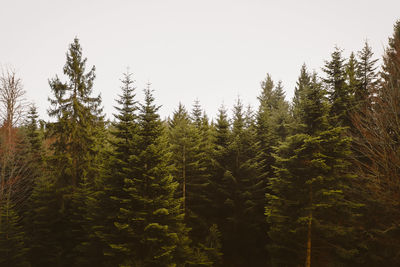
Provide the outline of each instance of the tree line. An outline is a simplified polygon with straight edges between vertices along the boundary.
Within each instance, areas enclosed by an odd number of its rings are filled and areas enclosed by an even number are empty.
[[[0,110],[2,123],[0,133],[0,266],[300,266],[400,266],[400,21],[397,21],[386,48],[380,68],[368,43],[359,51],[344,58],[342,49],[335,47],[319,74],[302,65],[291,103],[286,100],[282,82],[275,82],[269,74],[262,82],[258,108],[246,107],[238,98],[229,117],[227,107],[221,106],[215,119],[211,120],[196,100],[190,111],[181,103],[167,120],[161,120],[150,83],[144,90],[144,100],[138,103],[133,73],[123,73],[113,121],[105,120],[100,95],[94,95],[95,67],[88,68],[78,38],[69,45],[62,77],[56,76],[49,80],[51,91],[48,112],[51,122],[40,120],[36,106],[26,104],[21,80],[11,68],[3,72],[0,79]]]

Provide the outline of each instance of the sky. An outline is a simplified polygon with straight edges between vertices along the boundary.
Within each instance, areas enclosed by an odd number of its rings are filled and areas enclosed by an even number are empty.
[[[75,37],[79,38],[89,68],[94,64],[96,68],[95,93],[101,93],[105,112],[108,118],[112,118],[116,98],[120,91],[122,74],[128,69],[133,73],[138,101],[143,99],[143,90],[149,81],[152,85],[157,104],[162,105],[160,112],[162,118],[171,115],[180,102],[190,109],[197,98],[210,117],[215,117],[219,107],[223,104],[230,110],[239,96],[245,105],[249,104],[256,108],[261,82],[269,72],[274,81],[282,80],[289,101],[292,97],[301,66],[304,62],[311,69],[320,73],[324,60],[328,60],[335,46],[342,48],[345,56],[362,48],[365,41],[369,42],[377,58],[381,58],[388,39],[392,34],[394,22],[400,18],[400,0],[394,0],[334,0],[291,0],[228,0],[107,0],[0,0],[0,67],[12,66],[22,80],[29,100],[37,105],[41,118],[48,120],[46,111],[49,106],[48,97],[52,95],[47,81],[57,75],[64,80],[62,69],[65,63],[68,46]]]

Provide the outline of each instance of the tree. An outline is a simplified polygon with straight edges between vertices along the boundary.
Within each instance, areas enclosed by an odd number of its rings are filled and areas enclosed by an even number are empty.
[[[223,259],[223,265],[238,266],[243,266],[246,264],[257,266],[264,263],[262,259],[265,253],[261,253],[264,247],[258,242],[264,238],[260,234],[263,223],[265,222],[262,213],[264,202],[264,189],[263,184],[260,178],[255,160],[255,131],[254,122],[251,112],[244,113],[242,102],[239,99],[237,103],[234,107],[234,114],[232,124],[232,128],[230,129],[225,109],[222,107],[219,111],[216,127],[215,146],[215,153],[213,157],[215,163],[212,180],[212,185],[214,212],[214,217],[221,231]],[[247,259],[245,263],[242,259]]]
[[[138,126],[138,114],[137,116],[138,105],[135,99],[135,89],[131,74],[128,70],[123,76],[121,89],[121,93],[116,101],[118,105],[115,108],[118,113],[114,114],[116,120],[112,123],[110,143],[111,147],[103,175],[100,188],[95,194],[93,198],[95,201],[95,207],[92,218],[94,226],[92,230],[97,238],[101,239],[101,245],[100,249],[105,257],[101,257],[104,265],[111,265],[115,266],[121,263],[121,260],[124,254],[119,249],[119,245],[125,239],[121,231],[115,225],[119,223],[118,216],[122,202],[129,197],[127,192],[123,190],[125,179],[133,179],[133,169],[131,165],[131,158],[137,156],[136,143],[138,140],[137,136]]]
[[[169,151],[171,151],[171,158],[174,168],[173,175],[179,183],[178,197],[182,197],[183,201],[183,208],[185,216],[185,221],[191,229],[190,236],[197,251],[197,257],[200,260],[195,264],[200,264],[210,266],[214,264],[213,259],[218,253],[217,248],[207,247],[206,239],[212,226],[208,220],[208,207],[212,204],[209,196],[210,176],[207,169],[210,165],[207,155],[207,133],[202,131],[202,116],[200,107],[197,101],[195,108],[196,120],[192,123],[184,106],[180,104],[169,122]]]
[[[167,152],[167,144],[162,123],[157,112],[159,108],[154,103],[154,99],[149,84],[145,92],[145,103],[141,105],[139,116],[138,145],[136,157],[131,157],[131,165],[134,169],[132,179],[124,179],[124,190],[129,196],[121,201],[121,206],[116,225],[125,238],[123,243],[118,244],[118,249],[125,253],[123,260],[123,265],[142,266],[166,266],[183,265],[188,262],[191,252],[189,246],[188,229],[185,225],[181,199],[176,197],[176,192],[178,184],[171,175],[171,168],[168,164],[170,156]]]
[[[364,102],[370,98],[378,81],[378,75],[376,71],[377,67],[376,68],[377,59],[373,59],[373,55],[372,49],[369,45],[367,41],[365,41],[363,49],[357,53],[358,58],[358,62],[356,70],[356,74],[360,84],[360,86],[356,88],[359,89],[355,93],[356,102]]]
[[[21,144],[23,138],[17,128],[24,119],[26,109],[26,105],[24,97],[26,93],[23,88],[22,81],[10,67],[3,71],[0,78],[0,116],[2,119],[0,133],[0,158],[1,162],[0,167],[0,203],[7,205],[12,205],[5,202],[5,200],[13,200],[14,205],[19,205],[25,197],[22,193],[25,189],[25,183],[28,177],[27,168],[27,162],[22,155],[21,151],[22,149]]]
[[[349,110],[352,111],[352,100],[353,94],[349,90],[349,88],[346,84],[346,69],[345,60],[342,56],[342,50],[337,47],[336,46],[333,52],[332,52],[330,61],[326,61],[323,70],[326,76],[323,80],[326,86],[329,97],[329,100],[332,106],[330,110],[332,119],[338,126],[350,126],[350,121]]]
[[[103,125],[103,120],[100,95],[96,97],[92,96],[93,88],[93,84],[95,77],[95,66],[85,74],[87,58],[82,58],[82,50],[78,40],[76,37],[70,46],[67,53],[67,61],[62,72],[68,77],[68,82],[61,82],[57,76],[49,82],[54,98],[49,100],[52,107],[48,111],[49,116],[55,118],[56,122],[49,124],[51,136],[54,140],[52,147],[54,154],[52,159],[59,175],[58,183],[64,186],[71,186],[76,187],[83,180],[84,176],[91,177],[88,179],[93,179],[97,170],[94,165],[97,146],[96,134]]]
[[[26,92],[23,88],[22,81],[18,76],[17,78],[16,72],[12,68],[8,68],[2,71],[0,78],[0,102],[1,106],[0,110],[1,118],[3,119],[3,123],[9,130],[19,125],[19,123],[23,121],[26,112],[27,106],[25,102],[25,96]]]
[[[399,146],[400,126],[399,122],[400,104],[400,21],[395,23],[393,36],[389,40],[389,44],[385,51],[381,75],[382,81],[376,86],[370,102],[361,109],[359,113],[353,116],[353,122],[355,126],[354,140],[357,145],[357,153],[360,157],[355,158],[357,174],[360,178],[357,187],[363,189],[361,196],[366,206],[364,211],[365,215],[363,226],[365,245],[364,254],[366,265],[371,266],[397,266],[400,262],[398,251],[400,247],[399,238],[399,230],[400,214],[397,209],[400,202],[400,188],[398,182],[400,178],[400,167]]]
[[[256,130],[257,151],[257,162],[258,160],[261,174],[265,180],[272,176],[274,159],[273,155],[275,146],[277,146],[279,141],[283,141],[288,133],[289,115],[289,108],[288,104],[285,100],[283,89],[281,82],[275,87],[270,75],[267,75],[267,78],[261,84],[262,89],[261,94],[258,98],[260,104],[256,117],[257,122],[255,126]]]
[[[329,106],[319,82],[314,73],[309,87],[304,87],[299,93],[298,107],[300,122],[297,134],[290,136],[277,148],[276,159],[275,176],[270,179],[269,186],[270,193],[267,194],[266,216],[270,226],[268,234],[273,242],[269,246],[273,266],[297,266],[304,263],[308,267],[312,265],[324,265],[328,262],[340,262],[345,263],[357,253],[354,244],[354,231],[352,227],[353,220],[357,217],[357,210],[360,206],[347,198],[346,191],[353,176],[347,172],[349,163],[348,159],[350,151],[350,139],[343,136],[344,128],[331,126],[328,119]],[[292,257],[286,258],[289,253]]]
[[[24,219],[26,222],[24,223],[27,234],[28,259],[32,266],[63,266],[62,251],[63,247],[61,243],[63,241],[65,222],[63,221],[62,214],[59,207],[60,203],[60,195],[55,186],[55,179],[49,175],[44,174],[36,179],[34,188],[28,203],[28,208]]]
[[[79,41],[76,37],[69,47],[66,57],[67,59],[63,71],[67,78],[67,82],[62,82],[57,76],[49,81],[53,96],[49,99],[51,106],[48,111],[50,117],[55,118],[54,122],[48,124],[49,136],[52,141],[50,149],[51,153],[48,160],[48,166],[50,170],[50,175],[55,178],[55,185],[60,197],[59,207],[61,212],[63,228],[59,229],[64,236],[59,245],[62,249],[62,256],[63,264],[70,265],[78,264],[76,260],[87,257],[97,257],[92,255],[86,255],[82,246],[90,241],[88,235],[87,229],[89,221],[88,214],[89,210],[87,199],[93,192],[99,176],[102,157],[101,149],[103,141],[104,126],[100,96],[93,97],[93,83],[95,78],[94,67],[86,73],[86,58],[82,58],[82,51]]]
[[[21,224],[21,220],[10,201],[2,201],[0,211],[0,222],[1,220],[0,229],[0,266],[27,266],[26,255],[25,238],[25,234],[23,228]]]

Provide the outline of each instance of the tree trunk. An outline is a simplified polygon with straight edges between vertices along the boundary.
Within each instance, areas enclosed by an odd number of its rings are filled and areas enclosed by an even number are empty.
[[[183,180],[183,210],[186,217],[186,165],[186,155],[185,146],[183,146],[183,166],[182,170]]]
[[[311,248],[312,242],[311,244],[312,232],[312,215],[313,217],[311,206],[312,208],[312,187],[310,184],[310,193],[309,191],[310,204],[309,219],[308,226],[307,243],[307,247],[306,260],[305,267],[310,267],[311,265]]]

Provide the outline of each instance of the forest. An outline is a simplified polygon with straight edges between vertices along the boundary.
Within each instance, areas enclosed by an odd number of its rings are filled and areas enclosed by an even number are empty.
[[[5,69],[0,78],[0,266],[160,266],[218,266],[239,267],[276,266],[280,267],[317,266],[400,266],[400,21],[396,21],[380,64],[368,43],[345,59],[342,48],[335,47],[319,73],[309,70],[305,64],[301,67],[292,101],[286,101],[282,81],[275,81],[269,75],[262,81],[256,109],[244,106],[239,97],[230,115],[228,108],[221,106],[216,117],[210,119],[197,100],[190,109],[180,104],[169,118],[161,119],[150,82],[143,91],[145,99],[139,103],[133,74],[128,71],[122,74],[121,85],[112,120],[105,119],[100,95],[94,95],[95,67],[88,67],[77,37],[68,47],[62,75],[48,79],[51,92],[48,102],[49,121],[40,120],[35,104],[25,105],[22,80],[13,69]]]

